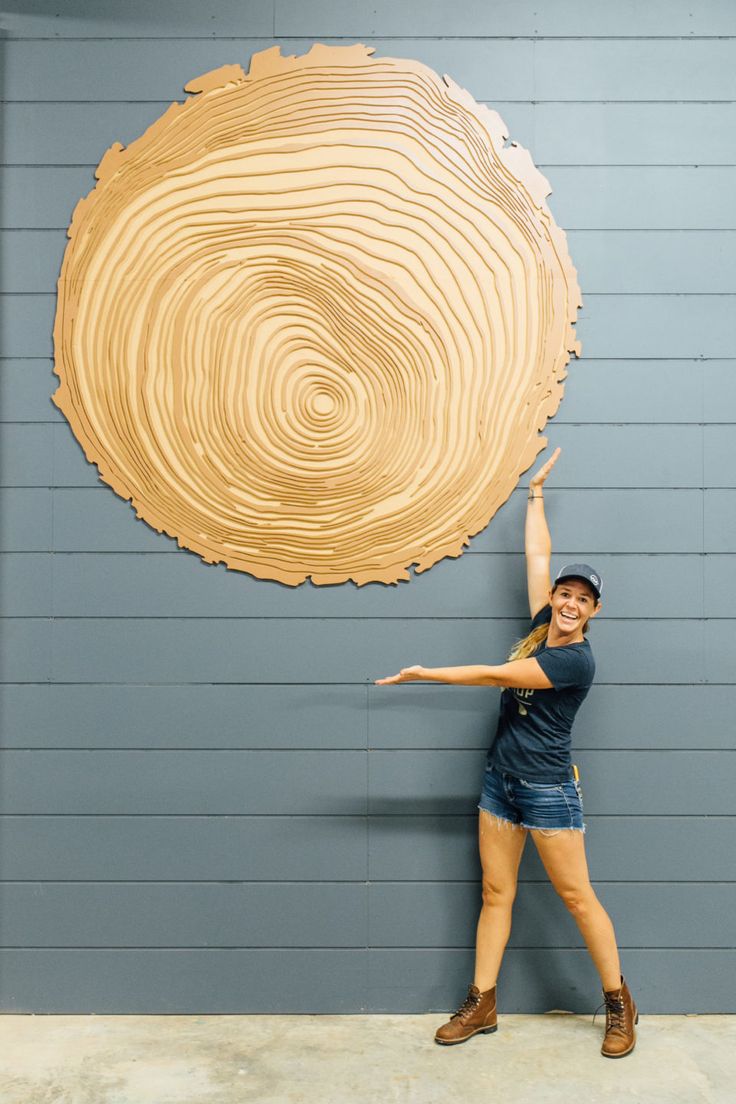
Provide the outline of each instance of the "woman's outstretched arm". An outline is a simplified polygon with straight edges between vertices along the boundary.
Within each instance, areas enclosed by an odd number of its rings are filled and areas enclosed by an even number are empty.
[[[511,661],[495,666],[478,665],[437,668],[425,668],[420,665],[404,668],[397,675],[375,680],[375,685],[385,685],[416,681],[443,682],[458,685],[483,686],[498,686],[523,689],[548,689],[553,685],[534,657]]]
[[[550,563],[552,546],[551,539],[544,511],[543,486],[561,452],[561,448],[557,448],[551,457],[536,473],[530,480],[525,527],[525,550],[529,607],[532,618],[547,604],[551,587]]]

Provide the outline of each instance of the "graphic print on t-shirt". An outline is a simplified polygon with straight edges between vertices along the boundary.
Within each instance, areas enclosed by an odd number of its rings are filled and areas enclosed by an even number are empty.
[[[529,713],[526,707],[526,702],[533,696],[535,691],[532,689],[513,688],[512,693],[517,703],[519,715],[525,716]]]

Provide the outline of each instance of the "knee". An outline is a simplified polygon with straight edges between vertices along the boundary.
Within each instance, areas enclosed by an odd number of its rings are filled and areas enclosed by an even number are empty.
[[[588,917],[596,899],[591,887],[560,887],[557,891],[569,912],[577,919]]]
[[[516,884],[503,884],[493,880],[484,878],[482,882],[482,901],[484,906],[506,907],[510,908],[513,904],[516,894]]]

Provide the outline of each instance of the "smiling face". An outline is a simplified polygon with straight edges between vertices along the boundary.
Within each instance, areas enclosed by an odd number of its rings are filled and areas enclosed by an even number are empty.
[[[552,610],[550,633],[555,643],[573,643],[582,641],[584,628],[590,618],[596,616],[602,606],[589,584],[581,579],[569,578],[556,585],[550,593],[550,603]]]

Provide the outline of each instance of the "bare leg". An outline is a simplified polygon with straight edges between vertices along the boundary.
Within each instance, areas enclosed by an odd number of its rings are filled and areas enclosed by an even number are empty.
[[[621,971],[615,932],[610,918],[598,899],[590,883],[582,831],[563,830],[553,833],[531,829],[532,837],[551,882],[575,920],[600,976],[603,990],[619,990]]]
[[[482,907],[477,925],[475,974],[474,983],[482,993],[495,985],[511,927],[512,906],[516,894],[518,871],[528,831],[520,827],[501,820],[481,809],[479,813],[479,846],[482,869]]]

